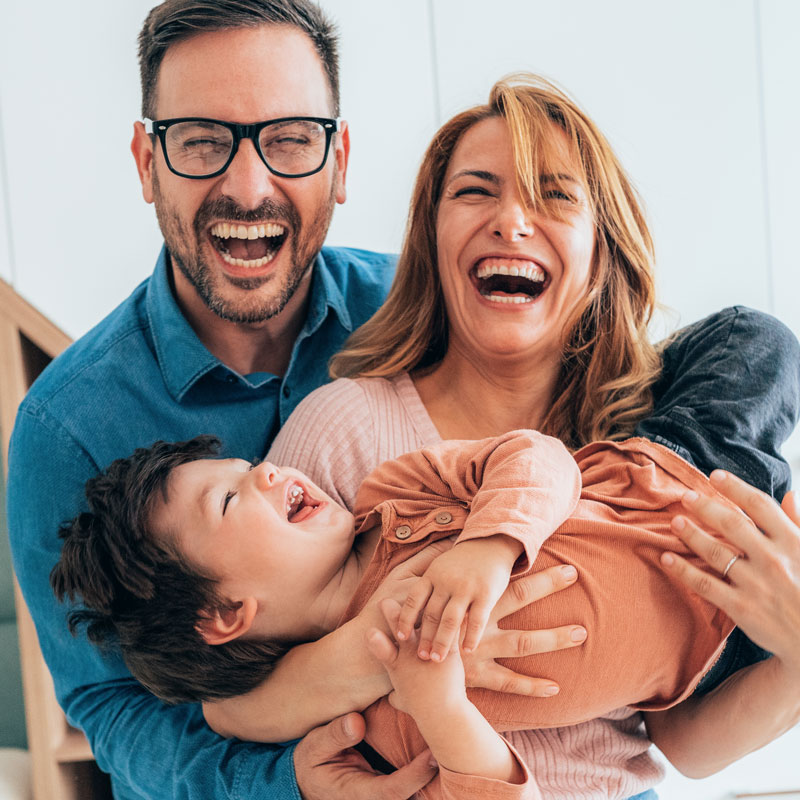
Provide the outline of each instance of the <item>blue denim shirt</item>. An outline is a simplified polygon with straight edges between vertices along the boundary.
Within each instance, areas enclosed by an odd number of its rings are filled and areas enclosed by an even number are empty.
[[[62,354],[42,373],[21,405],[11,443],[8,488],[8,515],[14,567],[36,625],[44,657],[53,675],[57,696],[71,723],[86,732],[99,766],[111,773],[116,799],[191,800],[300,797],[294,775],[291,746],[270,746],[224,740],[206,726],[199,705],[165,706],[133,680],[117,652],[100,653],[84,636],[71,637],[65,623],[66,607],[57,603],[48,582],[49,570],[60,554],[59,525],[85,508],[84,483],[110,462],[156,440],[182,440],[207,432],[222,439],[226,454],[251,459],[263,456],[278,429],[305,394],[328,380],[327,363],[353,329],[363,323],[383,301],[394,271],[395,258],[356,250],[325,248],[315,262],[307,321],[297,339],[285,377],[262,373],[240,376],[222,364],[204,347],[180,312],[170,289],[166,251],[162,251],[153,275],[101,323]]]

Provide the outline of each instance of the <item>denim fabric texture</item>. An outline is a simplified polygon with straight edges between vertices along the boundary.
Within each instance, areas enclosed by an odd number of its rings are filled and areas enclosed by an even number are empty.
[[[84,509],[84,482],[114,460],[158,439],[179,440],[213,432],[224,441],[224,454],[250,459],[263,456],[278,429],[304,395],[327,380],[327,361],[353,329],[364,322],[383,300],[393,272],[394,258],[360,251],[325,248],[315,264],[308,316],[283,379],[270,374],[237,375],[207,351],[181,314],[170,290],[166,252],[162,251],[154,273],[127,300],[44,371],[21,406],[12,438],[8,487],[8,514],[14,566],[37,627],[42,650],[54,678],[57,695],[71,722],[87,733],[99,766],[111,773],[117,800],[299,798],[292,762],[293,745],[269,746],[224,740],[208,730],[198,705],[164,706],[133,680],[117,652],[101,653],[82,636],[70,637],[65,620],[67,609],[56,602],[46,579],[60,552],[59,525]],[[747,309],[729,309],[685,330],[668,348],[653,417],[636,432],[671,447],[705,471],[721,465],[776,493],[788,483],[788,469],[777,450],[797,418],[800,362],[797,340],[777,321]]]
[[[65,625],[66,608],[56,603],[47,578],[60,553],[59,526],[85,508],[84,482],[113,461],[157,440],[183,440],[202,433],[214,433],[224,442],[224,454],[252,459],[264,456],[275,433],[304,395],[327,380],[327,363],[353,329],[364,322],[384,300],[394,269],[394,257],[352,250],[325,248],[315,262],[307,321],[296,342],[286,376],[264,374],[237,375],[208,352],[179,311],[170,288],[166,251],[162,251],[153,275],[101,323],[62,354],[41,375],[21,405],[12,439],[8,488],[8,517],[14,567],[36,624],[43,653],[54,678],[57,696],[72,724],[86,731],[99,766],[112,774],[115,796],[120,800],[191,800],[300,797],[294,776],[291,746],[266,746],[223,740],[206,727],[199,705],[166,707],[134,681],[116,651],[102,655],[83,635],[73,639]]]
[[[634,433],[669,447],[706,474],[717,468],[725,469],[780,500],[791,485],[791,471],[779,450],[800,419],[800,345],[792,332],[772,316],[743,307],[731,307],[680,330],[664,353],[664,372],[654,388],[654,413],[638,425]],[[767,658],[770,654],[748,639],[739,629],[735,629],[718,661],[695,690],[703,695],[741,668]]]
[[[628,800],[658,800],[658,796],[656,792],[652,789],[632,797],[628,798]]]

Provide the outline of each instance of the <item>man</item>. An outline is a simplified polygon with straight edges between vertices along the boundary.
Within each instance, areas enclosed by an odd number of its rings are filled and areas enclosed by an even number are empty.
[[[158,439],[181,440],[209,431],[224,440],[227,454],[252,460],[263,456],[280,426],[305,394],[327,380],[327,362],[349,334],[376,310],[386,294],[395,259],[368,252],[322,247],[335,203],[344,201],[350,135],[339,114],[337,41],[331,25],[310,0],[168,0],[151,11],[139,36],[144,122],[135,123],[132,147],[146,201],[154,204],[165,242],[153,275],[92,331],[78,341],[39,378],[20,408],[11,444],[8,513],[15,568],[61,703],[70,721],[86,732],[99,766],[110,773],[117,799],[299,798],[326,800],[409,797],[434,776],[435,768],[425,756],[391,775],[376,775],[351,747],[363,738],[363,718],[353,713],[311,732],[295,747],[266,746],[220,739],[206,726],[199,706],[165,707],[133,680],[116,651],[100,656],[84,637],[69,636],[63,607],[55,604],[47,578],[60,553],[58,527],[85,507],[84,482],[116,459]],[[509,675],[490,660],[476,668],[477,684],[490,688]],[[506,604],[506,615],[523,601]],[[570,642],[562,630],[560,647]],[[508,648],[500,632],[497,646]]]
[[[11,450],[9,517],[15,566],[62,704],[71,722],[87,732],[99,765],[111,773],[116,798],[298,797],[298,784],[307,799],[411,795],[435,774],[427,759],[385,778],[364,771],[349,747],[359,741],[363,723],[353,715],[310,734],[296,750],[221,740],[205,726],[199,706],[166,709],[134,683],[116,653],[98,658],[83,637],[74,640],[65,632],[64,613],[48,596],[47,575],[59,552],[58,526],[83,507],[83,482],[117,457],[159,438],[184,438],[210,429],[222,437],[232,453],[249,458],[262,457],[278,428],[305,394],[327,379],[327,361],[353,329],[367,319],[384,298],[394,260],[373,254],[321,248],[335,203],[344,201],[349,139],[346,123],[338,123],[337,44],[332,28],[317,7],[305,0],[202,2],[169,0],[151,11],[140,37],[144,116],[157,121],[196,117],[244,125],[213,125],[203,122],[155,124],[152,135],[137,121],[132,146],[146,201],[154,204],[166,243],[153,274],[110,316],[78,342],[43,375],[21,407]],[[307,118],[251,128],[249,123],[299,117]]]

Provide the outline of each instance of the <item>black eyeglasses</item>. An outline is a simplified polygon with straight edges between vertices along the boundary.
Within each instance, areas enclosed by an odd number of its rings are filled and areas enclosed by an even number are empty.
[[[203,118],[178,118],[159,120],[145,120],[147,132],[159,136],[168,168],[179,176],[192,179],[202,179],[218,176],[226,170],[234,158],[241,140],[246,138],[252,141],[261,159],[270,171],[279,177],[298,178],[318,173],[325,165],[332,137],[340,128],[340,119],[309,117],[292,117],[275,119],[247,125]]]

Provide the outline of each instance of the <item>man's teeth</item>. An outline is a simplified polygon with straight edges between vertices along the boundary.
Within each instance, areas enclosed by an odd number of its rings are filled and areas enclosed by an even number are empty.
[[[271,253],[258,259],[248,260],[232,257],[226,252],[222,250],[219,250],[220,255],[226,263],[231,265],[255,269],[265,265],[271,261],[274,257],[275,253]]]
[[[546,276],[544,271],[535,265],[521,262],[517,264],[504,263],[500,263],[493,261],[488,261],[481,264],[476,271],[476,277],[482,279],[490,277],[494,275],[505,275],[525,278],[533,282],[543,282]]]
[[[289,491],[287,499],[287,513],[291,513],[293,509],[300,505],[303,501],[304,493],[302,487],[295,485]]]
[[[211,234],[219,238],[226,239],[230,238],[247,239],[253,240],[258,238],[282,236],[285,232],[285,227],[274,223],[255,225],[232,224],[226,223],[216,223],[210,230]]]

